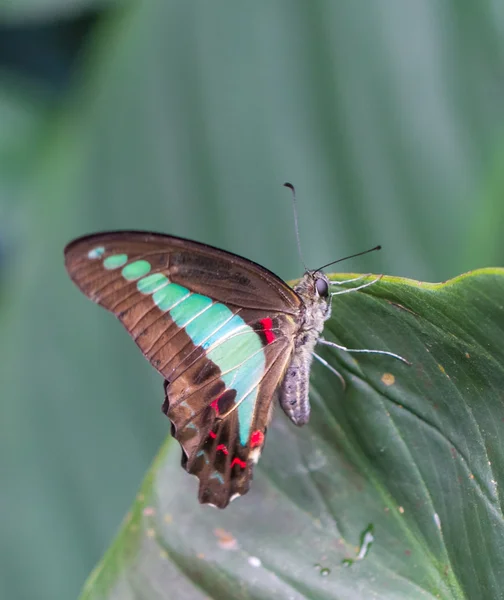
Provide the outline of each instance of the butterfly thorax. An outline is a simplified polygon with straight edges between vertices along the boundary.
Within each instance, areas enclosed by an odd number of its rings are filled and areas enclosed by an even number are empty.
[[[279,390],[279,401],[285,413],[296,425],[302,425],[308,422],[310,413],[309,394],[309,377],[314,348],[324,327],[325,321],[330,317],[331,307],[329,292],[329,282],[326,276],[318,271],[308,271],[293,289],[302,300],[301,314],[299,320],[299,327],[295,336],[293,353]]]

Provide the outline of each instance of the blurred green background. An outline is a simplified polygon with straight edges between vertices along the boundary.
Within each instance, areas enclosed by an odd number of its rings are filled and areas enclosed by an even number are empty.
[[[113,317],[92,305],[72,286],[63,267],[63,246],[75,236],[98,230],[129,228],[160,230],[220,246],[258,261],[288,280],[300,276],[289,194],[281,185],[287,179],[297,184],[303,253],[312,267],[381,242],[384,251],[347,264],[345,270],[386,273],[433,281],[443,280],[477,267],[504,265],[504,5],[498,1],[384,0],[380,2],[261,0],[252,3],[157,0],[129,4],[87,0],[3,0],[0,4],[0,442],[0,597],[8,599],[75,599],[85,579],[111,541],[170,425],[160,412],[163,384]]]

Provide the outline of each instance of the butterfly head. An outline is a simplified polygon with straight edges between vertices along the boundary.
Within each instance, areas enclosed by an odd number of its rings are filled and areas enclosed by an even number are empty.
[[[294,287],[294,291],[300,296],[303,301],[307,316],[311,318],[316,322],[321,324],[330,317],[331,306],[329,286],[330,286],[329,280],[325,274],[319,270],[314,271],[307,271],[296,286]]]

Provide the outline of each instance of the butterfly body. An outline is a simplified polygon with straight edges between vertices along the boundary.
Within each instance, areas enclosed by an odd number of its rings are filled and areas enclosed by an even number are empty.
[[[252,470],[262,451],[275,397],[278,393],[282,408],[296,425],[307,423],[309,415],[308,387],[312,352],[330,312],[329,284],[325,274],[307,271],[294,290],[265,268],[239,256],[199,243],[172,236],[146,232],[124,231],[90,235],[73,241],[65,248],[65,264],[70,276],[83,293],[116,315],[149,361],[165,379],[163,411],[172,422],[172,432],[182,447],[182,466],[200,479],[199,501],[223,508],[235,497],[248,491]]]
[[[294,424],[301,426],[308,422],[310,413],[309,392],[309,379],[314,349],[323,330],[325,321],[331,316],[331,304],[327,294],[318,293],[316,287],[318,282],[318,286],[328,290],[329,282],[323,273],[315,271],[308,271],[293,289],[299,295],[303,302],[302,314],[298,319],[299,326],[294,338],[294,348],[287,368],[279,389],[279,400],[281,407]],[[325,282],[327,287],[322,286]]]

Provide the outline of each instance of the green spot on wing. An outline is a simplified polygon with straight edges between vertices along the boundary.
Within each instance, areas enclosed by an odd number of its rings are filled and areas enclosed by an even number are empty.
[[[222,485],[224,482],[224,480],[222,476],[218,471],[214,471],[212,475],[211,474],[210,479],[217,479]]]
[[[245,362],[254,354],[258,353],[263,356],[263,348],[259,337],[255,331],[243,322],[243,326],[235,332],[207,352],[208,358],[214,362],[221,368],[222,372],[226,372],[231,370]]]
[[[126,254],[119,254],[117,255],[112,255],[104,259],[103,264],[105,268],[110,270],[118,268],[122,266],[127,262],[128,258]]]
[[[207,309],[212,305],[212,300],[205,296],[198,294],[191,294],[170,311],[170,315],[177,325],[182,328],[186,326],[188,322]]]
[[[163,287],[153,294],[153,302],[163,311],[167,311],[190,294],[189,290],[177,284],[171,283]]]
[[[122,276],[126,279],[130,281],[138,279],[150,272],[151,266],[149,262],[144,260],[139,260],[125,266],[122,270]]]
[[[233,313],[224,304],[215,303],[207,310],[191,321],[186,327],[186,332],[190,337],[196,346],[202,345],[205,350],[211,343],[203,343],[207,341],[211,342],[210,336],[214,336],[214,339],[218,339],[218,335],[221,331],[224,324],[232,319]]]
[[[88,252],[88,258],[91,259],[97,259],[101,257],[104,253],[106,249],[102,246],[100,246],[93,249]]]
[[[149,294],[153,293],[168,284],[169,282],[168,278],[164,274],[160,273],[155,273],[144,277],[137,282],[137,289],[141,292],[145,294]]]

